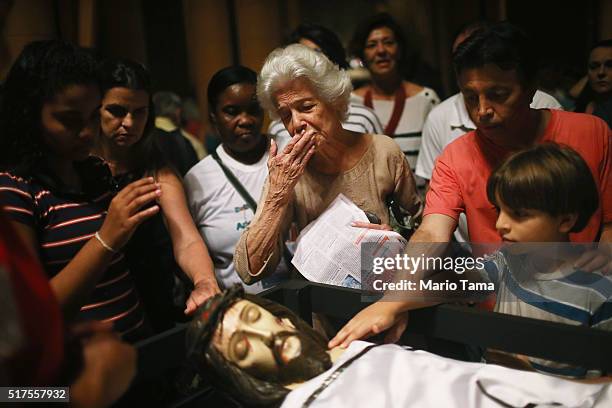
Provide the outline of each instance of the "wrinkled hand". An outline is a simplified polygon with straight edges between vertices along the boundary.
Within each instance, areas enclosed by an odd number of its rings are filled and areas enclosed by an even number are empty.
[[[218,286],[216,281],[200,281],[194,285],[194,288],[191,293],[186,303],[186,307],[184,311],[185,315],[190,315],[196,311],[208,298],[217,294],[221,292]]]
[[[375,224],[367,222],[359,221],[355,221],[350,224],[354,227],[378,230],[392,231],[392,229],[389,225],[385,224]]]
[[[408,318],[408,312],[402,312],[399,302],[379,301],[370,305],[361,311],[344,326],[328,344],[329,349],[339,345],[343,348],[348,347],[353,340],[364,339],[382,332],[388,330],[384,340],[387,343],[397,342],[407,326]]]
[[[159,205],[155,205],[142,209],[143,206],[160,197],[161,191],[160,185],[156,183],[152,177],[148,177],[132,182],[120,191],[111,202],[106,218],[99,232],[103,240],[114,249],[118,250],[126,244],[136,229],[141,223],[155,214],[159,211]]]
[[[74,406],[93,407],[102,407],[110,405],[120,397],[128,388],[136,372],[136,352],[134,348],[120,339],[117,333],[112,331],[112,324],[97,322],[93,322],[80,325],[74,328],[73,332],[80,337],[83,348],[83,370],[71,387],[71,402]]]
[[[315,139],[316,132],[312,130],[305,130],[294,136],[282,152],[278,152],[278,147],[273,139],[271,143],[268,162],[270,193],[273,198],[277,199],[282,202],[288,201],[299,178],[303,173],[309,160],[315,152]]]
[[[587,272],[593,272],[598,271],[606,275],[612,274],[612,255],[606,249],[599,247],[601,248],[588,251],[582,254],[574,264],[574,268]]]

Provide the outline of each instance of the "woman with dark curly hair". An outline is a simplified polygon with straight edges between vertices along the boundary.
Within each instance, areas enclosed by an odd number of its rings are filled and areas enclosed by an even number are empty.
[[[159,197],[160,213],[141,225],[128,245],[126,253],[130,269],[135,273],[149,313],[158,331],[168,328],[172,303],[173,271],[177,271],[175,260],[194,285],[194,289],[186,303],[185,313],[191,313],[208,297],[220,291],[214,275],[213,264],[206,247],[194,224],[188,209],[184,191],[180,177],[163,158],[152,133],[154,120],[149,73],[143,65],[133,61],[120,59],[107,61],[101,66],[100,73],[102,100],[100,115],[101,132],[95,151],[107,161],[118,186],[124,185],[132,180],[147,176],[155,177],[165,193]]]
[[[89,155],[99,128],[100,93],[94,58],[85,50],[62,41],[38,41],[26,46],[9,72],[2,89],[0,105],[0,203],[19,232],[34,249],[48,276],[53,290],[67,318],[91,319],[112,322],[116,331],[132,341],[142,338],[150,332],[139,297],[120,250],[128,241],[138,225],[158,212],[159,208],[155,201],[161,194],[161,187],[150,177],[140,179],[129,184],[114,197],[110,190],[108,169],[102,161]]]
[[[404,79],[404,75],[408,61],[408,52],[407,45],[400,26],[389,14],[381,13],[362,22],[358,27],[352,40],[354,50],[371,74],[371,83],[355,90],[353,98],[374,110],[384,126],[384,134],[394,138],[408,159],[411,169],[414,171],[421,144],[421,134],[426,117],[433,107],[441,101],[434,90]],[[424,185],[424,181],[417,178],[419,186]]]

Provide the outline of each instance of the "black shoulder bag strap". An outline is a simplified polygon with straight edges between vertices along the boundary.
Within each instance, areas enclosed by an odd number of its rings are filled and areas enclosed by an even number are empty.
[[[252,209],[253,213],[256,213],[257,209],[257,203],[248,192],[242,184],[227,166],[223,163],[216,150],[212,150],[211,155],[216,162],[218,163],[226,177],[241,196],[246,202],[248,206]],[[283,257],[288,269],[291,270],[291,262],[292,256],[285,244],[284,239],[282,245]]]
[[[252,210],[255,213],[257,209],[257,203],[248,192],[242,184],[231,171],[230,169],[226,167],[217,153],[215,149],[210,153],[214,160],[218,163],[226,177]]]

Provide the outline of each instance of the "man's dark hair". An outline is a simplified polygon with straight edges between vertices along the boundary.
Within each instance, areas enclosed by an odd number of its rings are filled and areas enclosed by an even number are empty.
[[[232,397],[241,400],[250,405],[265,406],[273,406],[280,405],[290,390],[286,388],[277,382],[263,380],[250,375],[225,359],[223,355],[212,345],[212,340],[218,324],[223,321],[224,313],[235,303],[244,298],[260,306],[279,318],[287,318],[301,334],[315,342],[326,350],[327,346],[325,339],[289,309],[277,303],[261,297],[245,294],[241,286],[237,285],[210,299],[202,306],[198,310],[187,331],[186,339],[188,360],[195,365],[196,370],[207,378],[212,384]]]
[[[208,107],[210,112],[214,112],[217,106],[220,94],[230,86],[240,83],[257,84],[257,74],[249,68],[239,65],[234,65],[221,69],[215,73],[209,82],[207,90]]]
[[[605,48],[612,47],[612,39],[604,39],[606,40],[602,40],[598,41],[590,48],[589,53],[590,54],[594,49],[599,48]]]
[[[97,85],[96,59],[89,51],[67,42],[56,40],[30,42],[24,48],[9,71],[1,89],[0,102],[0,167],[10,169],[23,176],[30,176],[41,163],[47,149],[41,137],[41,111],[44,103],[49,101],[57,94],[72,85]]]
[[[579,232],[586,227],[590,218],[599,206],[599,197],[597,187],[590,169],[582,157],[572,148],[551,143],[544,143],[528,149],[515,153],[503,162],[491,175],[487,184],[487,195],[490,202],[497,206],[501,203],[514,210],[538,210],[553,216],[572,214],[578,214],[577,220],[570,232]]]
[[[458,46],[453,55],[453,63],[456,75],[459,76],[464,69],[480,68],[488,64],[493,64],[504,70],[516,70],[524,84],[533,84],[537,69],[537,56],[529,38],[521,29],[507,22],[493,23],[484,29],[476,31]]]
[[[379,13],[361,22],[355,31],[350,44],[350,49],[353,54],[357,56],[363,61],[365,61],[364,50],[367,39],[372,31],[376,29],[385,27],[390,29],[393,33],[398,46],[400,57],[399,64],[400,72],[404,73],[407,65],[407,56],[406,42],[403,31],[397,22],[387,13]]]
[[[150,75],[148,69],[143,65],[137,62],[126,59],[108,59],[101,63],[99,67],[99,75],[101,88],[103,97],[106,92],[113,88],[126,88],[131,90],[142,91],[146,92],[149,100],[148,114],[148,118],[141,138],[131,149],[133,153],[132,160],[134,160],[134,168],[142,171],[147,174],[152,174],[156,171],[167,165],[159,148],[154,141],[153,132],[155,127],[154,123],[155,119],[152,98],[152,92]]]
[[[477,31],[483,30],[490,26],[491,22],[484,20],[477,20],[463,25],[456,31],[453,37],[453,45],[457,40],[460,36],[465,35],[466,39]]]
[[[311,41],[316,44],[327,58],[342,69],[348,69],[349,67],[343,45],[335,33],[327,28],[318,24],[306,23],[302,23],[291,33],[288,39],[288,44],[297,43],[303,38]]]

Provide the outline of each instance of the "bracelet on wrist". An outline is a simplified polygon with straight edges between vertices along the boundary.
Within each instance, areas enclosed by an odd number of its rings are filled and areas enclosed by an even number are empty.
[[[100,232],[96,232],[94,236],[103,247],[110,252],[114,254],[117,253],[118,253],[118,251],[106,243],[101,237],[99,233]]]

